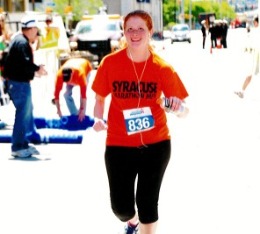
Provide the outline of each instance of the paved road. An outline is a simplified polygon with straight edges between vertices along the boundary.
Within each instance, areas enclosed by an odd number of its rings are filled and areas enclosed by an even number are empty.
[[[211,54],[208,46],[205,50],[200,49],[201,35],[197,32],[191,45],[184,43],[166,45],[166,50],[159,53],[172,63],[180,75],[190,94],[188,102],[190,107],[190,115],[185,119],[179,119],[172,115],[168,115],[169,124],[173,137],[173,148],[172,157],[163,184],[160,200],[160,220],[157,234],[198,234],[259,234],[260,204],[260,158],[260,96],[258,91],[260,86],[260,79],[254,79],[245,98],[241,100],[233,94],[234,90],[240,87],[248,68],[248,58],[242,51],[241,41],[237,39],[238,30],[229,34],[228,42],[230,46],[227,50],[215,50]],[[122,224],[116,220],[109,207],[108,190],[103,159],[105,133],[96,133],[90,128],[84,134],[84,142],[80,145],[49,144],[38,146],[42,154],[38,159],[27,161],[14,160],[10,156],[10,144],[0,144],[0,234],[62,234],[117,233]],[[36,79],[33,85],[37,93],[35,100],[41,106],[35,106],[36,111],[55,116],[55,109],[44,101],[41,95],[49,99],[47,92],[37,92],[44,87],[48,92],[48,82]],[[88,113],[91,113],[93,94],[89,90]],[[7,107],[10,122],[13,110],[11,105]]]

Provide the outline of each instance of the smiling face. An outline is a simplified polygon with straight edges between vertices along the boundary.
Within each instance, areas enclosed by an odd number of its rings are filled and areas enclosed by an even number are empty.
[[[124,32],[128,47],[133,50],[137,50],[136,49],[140,50],[148,48],[150,40],[150,37],[152,33],[152,22],[150,17],[147,13],[141,12],[134,12],[126,16],[124,23]]]

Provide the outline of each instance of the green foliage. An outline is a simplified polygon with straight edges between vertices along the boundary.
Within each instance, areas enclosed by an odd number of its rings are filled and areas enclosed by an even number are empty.
[[[163,4],[163,22],[169,22],[165,25],[167,25],[169,29],[175,21],[176,23],[177,14],[178,10],[178,6],[176,5],[167,4]]]
[[[217,18],[224,18],[230,20],[235,19],[235,13],[233,8],[228,4],[227,0],[223,0],[220,2],[211,1],[207,0],[184,0],[184,5],[185,21],[189,21],[189,17],[190,7],[191,5],[191,18],[193,23],[196,23],[198,20],[198,14],[206,12],[214,12]],[[70,3],[73,10],[73,20],[77,21],[81,19],[84,13],[93,14],[97,14],[99,9],[99,8],[103,6],[103,0],[53,0],[55,4],[53,11],[57,12],[65,18],[66,14],[65,13],[65,9]],[[179,17],[181,10],[181,0],[163,0],[163,22],[164,28],[169,28],[173,25],[179,22]]]
[[[73,11],[73,20],[75,20],[76,21],[81,19],[83,14],[85,13],[92,14],[97,14],[100,7],[103,6],[103,1],[101,0],[58,0],[54,0],[55,4],[54,11],[65,17],[65,9],[69,4],[70,3],[72,7]]]
[[[200,13],[204,13],[208,12],[216,14],[216,18],[221,19],[233,20],[236,16],[236,14],[233,8],[228,4],[227,0],[222,0],[221,2],[205,0],[198,0],[194,1],[190,0],[184,0],[184,6],[185,22],[189,22],[189,17],[190,7],[191,5],[191,18],[193,23],[199,22],[198,21],[198,17]],[[164,0],[163,3],[163,22],[164,28],[168,28],[174,24],[179,22],[179,15],[181,11],[181,0]]]

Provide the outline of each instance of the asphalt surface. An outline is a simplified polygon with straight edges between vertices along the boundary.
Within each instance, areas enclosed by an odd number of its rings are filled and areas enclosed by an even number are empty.
[[[164,178],[159,205],[160,217],[157,234],[249,234],[256,234],[260,232],[259,222],[260,218],[260,122],[260,84],[259,77],[254,79],[248,88],[245,98],[241,99],[233,93],[236,89],[241,87],[249,66],[249,58],[243,51],[242,31],[229,31],[228,50],[221,49],[210,51],[208,41],[206,50],[201,49],[201,35],[197,31],[191,44],[182,43],[171,45],[165,43],[165,50],[159,52],[175,67],[188,90],[190,96],[187,102],[190,109],[189,115],[184,120],[168,113],[168,122],[173,137],[172,144],[172,157]],[[36,146],[42,154],[30,160],[15,160],[10,155],[10,144],[0,143],[0,234],[81,234],[98,233],[118,234],[123,226],[113,215],[110,208],[109,195],[103,157],[105,146],[105,132],[97,133],[89,129],[84,132],[83,144],[48,144]],[[56,111],[49,101],[52,95],[51,77],[36,79],[33,84],[35,107],[35,111],[38,115],[47,114],[56,117]],[[0,118],[12,123],[14,110],[11,104],[0,108]],[[94,95],[89,88],[88,95],[87,114],[92,115]]]

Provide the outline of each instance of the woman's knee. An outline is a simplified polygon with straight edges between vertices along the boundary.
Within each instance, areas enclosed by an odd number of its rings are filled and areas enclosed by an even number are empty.
[[[123,209],[112,207],[113,212],[117,218],[123,222],[126,222],[131,219],[135,216],[135,211],[131,211],[124,209]]]

